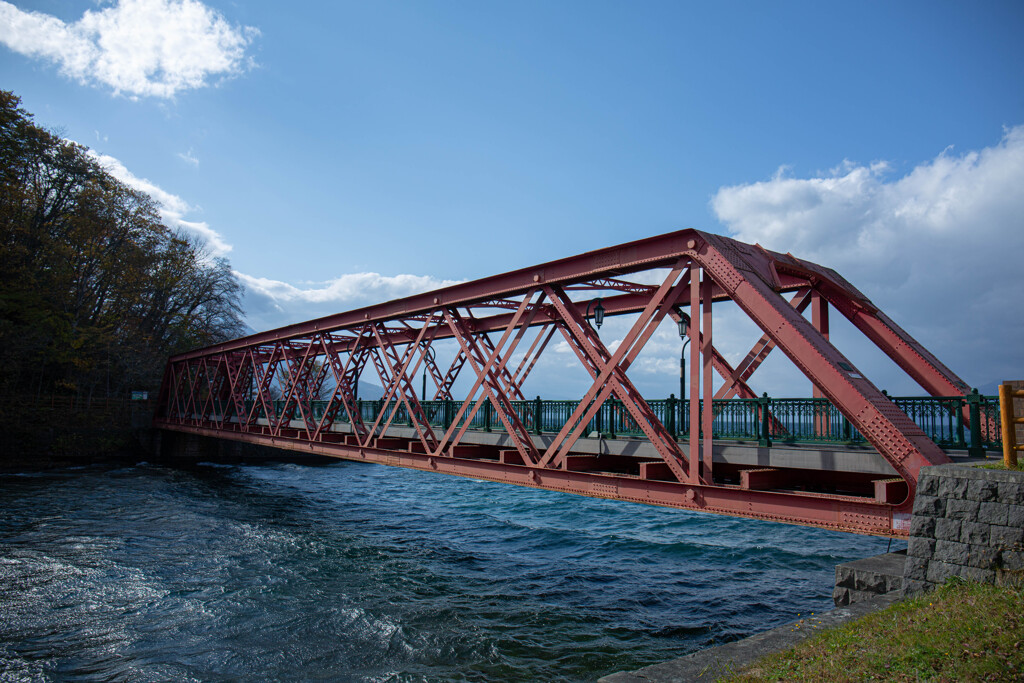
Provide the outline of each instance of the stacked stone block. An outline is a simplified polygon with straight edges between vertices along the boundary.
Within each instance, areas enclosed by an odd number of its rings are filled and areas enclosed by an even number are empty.
[[[901,590],[903,585],[903,574],[906,562],[906,551],[899,551],[853,561],[835,566],[836,578],[833,599],[836,606],[841,607],[889,593]]]
[[[904,574],[904,592],[914,593],[929,589],[952,577],[997,584],[1024,583],[1024,472],[983,469],[958,465],[942,465],[922,469],[914,506]]]

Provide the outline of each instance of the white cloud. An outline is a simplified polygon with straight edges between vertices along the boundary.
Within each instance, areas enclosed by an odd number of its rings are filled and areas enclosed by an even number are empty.
[[[258,277],[235,271],[246,290],[244,304],[248,324],[255,330],[266,330],[297,322],[457,284],[462,281],[440,279],[429,276],[403,274],[388,276],[375,273],[347,273],[329,281],[293,284],[268,278]],[[157,201],[162,219],[167,225],[200,236],[205,240],[213,256],[223,256],[232,250],[232,246],[205,222],[187,220],[185,216],[196,210],[183,199],[165,190],[149,180],[137,177],[117,158],[88,150],[89,154],[113,176],[130,187],[145,193]]]
[[[235,271],[236,275],[245,288],[244,308],[248,324],[255,330],[266,330],[297,322],[457,284],[462,281],[440,279],[429,276],[403,274],[388,276],[375,273],[347,273],[329,281],[293,284],[268,278],[258,277]],[[157,201],[162,219],[167,225],[199,236],[205,240],[213,256],[223,256],[232,250],[232,246],[205,222],[187,220],[185,216],[196,210],[182,198],[165,190],[149,180],[137,177],[117,158],[88,150],[89,154],[113,176],[130,187],[145,193]]]
[[[129,171],[121,161],[111,156],[98,154],[90,149],[87,153],[95,159],[106,171],[129,187],[147,194],[157,202],[163,221],[170,227],[200,236],[204,239],[213,256],[223,256],[232,250],[232,245],[228,244],[221,235],[204,222],[186,220],[185,215],[195,210],[179,196],[169,193],[147,179],[139,178]]]
[[[184,161],[190,165],[198,168],[199,164],[199,160],[195,155],[191,148],[186,152],[177,154],[178,158]]]
[[[1024,280],[1019,276],[1024,244],[1024,125],[1005,130],[1001,141],[990,147],[958,155],[947,149],[902,177],[889,178],[889,166],[879,163],[867,166],[847,162],[820,178],[792,178],[781,171],[769,181],[721,188],[710,202],[715,213],[737,239],[834,267],[971,385],[1018,377],[1024,364],[1024,348],[1019,341],[1024,331]]]
[[[87,10],[79,20],[70,24],[45,13],[22,10],[7,2],[0,1],[0,41],[16,52],[55,63],[64,74],[83,83],[99,83],[110,87],[117,94],[171,98],[179,91],[207,86],[209,77],[236,75],[252,64],[244,52],[258,32],[255,28],[232,25],[217,11],[196,0],[121,0],[112,6],[97,10]]]
[[[240,274],[247,286],[281,303],[303,302],[317,304],[330,303],[381,302],[456,284],[460,281],[438,280],[432,277],[405,274],[386,276],[375,273],[350,273],[322,283],[309,283],[308,287],[302,288],[280,281]]]
[[[388,276],[375,273],[349,273],[324,282],[302,283],[298,286],[273,279],[257,277],[236,271],[236,275],[246,288],[245,308],[249,323],[255,330],[263,330],[382,302],[457,284],[459,281],[437,279],[433,277],[407,274]]]

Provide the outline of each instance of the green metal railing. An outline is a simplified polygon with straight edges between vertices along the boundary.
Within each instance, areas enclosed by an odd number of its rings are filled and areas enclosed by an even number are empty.
[[[766,395],[757,399],[728,399],[712,401],[712,437],[718,439],[770,443],[864,444],[864,436],[826,399],[804,398],[771,398]],[[942,397],[889,397],[939,447],[950,449],[966,449],[973,455],[982,455],[985,451],[1002,449],[998,397],[979,395],[976,391],[964,396]],[[543,400],[510,401],[512,411],[531,434],[551,433],[561,430],[578,405],[578,401]],[[583,431],[585,436],[601,435],[606,438],[644,438],[644,431],[620,400],[612,398],[606,401]],[[671,398],[647,401],[655,416],[673,437],[684,440],[690,437],[690,401]],[[392,425],[409,426],[413,423],[403,402],[370,400],[356,402],[363,422],[370,425],[383,415],[381,424],[392,418]],[[455,421],[461,401],[443,400],[420,402],[431,427],[446,429]],[[471,418],[468,429],[502,433],[506,427],[496,408],[487,400]],[[292,402],[287,419],[301,421],[304,407],[308,416],[317,422],[323,418],[329,402],[315,400],[301,406]],[[228,419],[237,417],[235,403],[228,401],[213,401],[214,412]],[[281,418],[287,402],[280,400],[271,404],[275,420]],[[347,416],[340,404],[335,404],[336,419],[347,422]],[[255,410],[256,418],[267,418],[261,403]],[[255,402],[247,401],[244,409],[249,414]],[[465,423],[470,411],[460,417],[459,428]],[[699,401],[698,410],[703,416],[704,402]]]

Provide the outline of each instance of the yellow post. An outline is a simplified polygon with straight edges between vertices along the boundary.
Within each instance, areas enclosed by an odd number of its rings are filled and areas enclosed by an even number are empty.
[[[1009,383],[1002,383],[999,387],[1000,413],[1004,464],[1008,469],[1016,469],[1017,463],[1017,457],[1015,439],[1015,416],[1013,406],[1013,397],[1014,391]]]

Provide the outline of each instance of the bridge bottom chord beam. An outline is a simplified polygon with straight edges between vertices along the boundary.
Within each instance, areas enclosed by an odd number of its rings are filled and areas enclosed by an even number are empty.
[[[856,533],[901,538],[909,535],[910,507],[885,502],[886,498],[824,493],[806,490],[768,490],[765,475],[735,472],[736,484],[696,484],[667,480],[664,463],[636,459],[636,474],[619,474],[593,471],[595,458],[591,456],[569,459],[569,469],[549,469],[524,466],[517,452],[490,451],[476,447],[457,452],[454,457],[439,457],[423,453],[414,441],[399,450],[399,439],[378,440],[377,447],[366,447],[342,442],[316,442],[249,432],[227,432],[215,428],[161,422],[153,424],[160,429],[210,438],[229,440],[313,455],[393,466],[594,497],[809,526]],[[843,473],[821,472],[824,482]],[[758,477],[763,486],[751,486],[752,476]],[[773,474],[777,485],[785,478]]]

